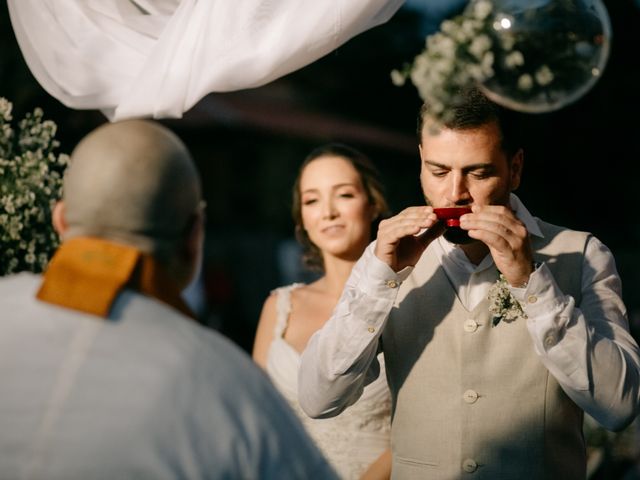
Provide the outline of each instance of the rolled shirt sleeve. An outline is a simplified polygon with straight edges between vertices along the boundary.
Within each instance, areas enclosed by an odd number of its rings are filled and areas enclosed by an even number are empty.
[[[381,369],[377,359],[380,336],[398,293],[398,288],[414,268],[408,267],[397,273],[373,254],[375,241],[366,250],[354,267],[332,316],[323,327],[312,336],[302,355],[299,373],[299,401],[303,410],[314,419],[335,416],[357,401],[366,385],[376,379]]]
[[[622,300],[621,282],[610,250],[595,237],[590,237],[585,250],[582,278],[582,297],[578,306],[573,297],[566,295],[561,291],[548,267],[544,264],[533,272],[526,288],[511,288],[511,292],[522,305],[527,317],[527,324],[536,352],[546,367],[560,384],[569,397],[602,425],[611,430],[620,430],[630,423],[638,412],[640,375],[640,356],[638,345],[629,332],[626,310]]]

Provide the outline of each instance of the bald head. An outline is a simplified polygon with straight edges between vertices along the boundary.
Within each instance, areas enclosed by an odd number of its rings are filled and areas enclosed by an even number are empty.
[[[155,255],[164,255],[172,249],[184,234],[197,211],[201,198],[200,182],[198,173],[188,151],[178,137],[159,123],[145,120],[128,120],[120,122],[104,124],[86,136],[72,152],[70,165],[65,174],[63,189],[64,215],[67,229],[64,235],[65,239],[77,236],[95,236],[128,244]]]

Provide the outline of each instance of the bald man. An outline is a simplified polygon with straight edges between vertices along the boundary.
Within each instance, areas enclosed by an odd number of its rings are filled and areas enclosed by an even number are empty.
[[[229,341],[194,322],[179,293],[192,279],[202,251],[203,215],[199,175],[185,146],[173,133],[156,122],[133,120],[103,125],[84,138],[74,150],[64,180],[63,199],[54,209],[53,222],[63,241],[43,277],[26,273],[0,279],[0,439],[0,479],[254,479],[335,478],[334,474],[272,385],[250,359]]]

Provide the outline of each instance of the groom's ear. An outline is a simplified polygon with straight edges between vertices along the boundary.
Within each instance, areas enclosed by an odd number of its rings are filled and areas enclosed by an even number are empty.
[[[67,231],[68,227],[65,217],[65,207],[64,202],[60,199],[55,205],[52,212],[52,223],[55,230],[61,238],[64,234]]]
[[[521,147],[514,155],[511,160],[510,177],[510,185],[511,191],[515,191],[520,185],[522,174],[524,159],[524,153]]]

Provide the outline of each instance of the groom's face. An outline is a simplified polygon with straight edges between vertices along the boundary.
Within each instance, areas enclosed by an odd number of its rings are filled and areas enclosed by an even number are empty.
[[[522,151],[518,152],[510,160],[501,146],[501,135],[497,123],[492,122],[478,127],[457,130],[445,128],[434,130],[427,123],[423,129],[420,148],[421,166],[420,180],[424,195],[428,203],[434,207],[449,207],[467,205],[508,205],[510,192],[519,186],[522,167]]]

